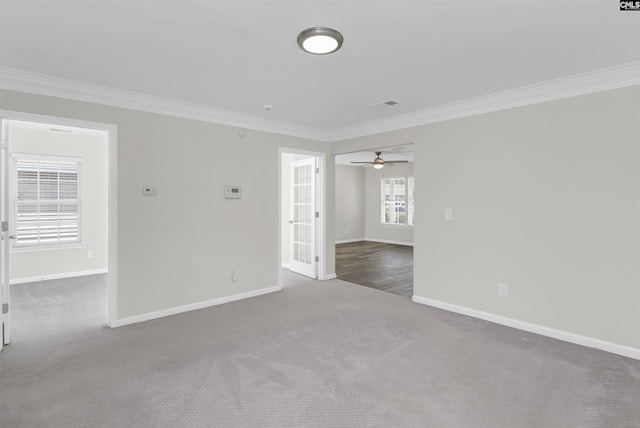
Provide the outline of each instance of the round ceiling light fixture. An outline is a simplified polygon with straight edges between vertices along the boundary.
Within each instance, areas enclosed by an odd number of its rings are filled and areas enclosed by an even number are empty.
[[[298,44],[303,51],[317,55],[323,55],[333,53],[340,49],[343,43],[343,37],[341,33],[333,29],[325,27],[311,27],[301,32],[297,39]]]

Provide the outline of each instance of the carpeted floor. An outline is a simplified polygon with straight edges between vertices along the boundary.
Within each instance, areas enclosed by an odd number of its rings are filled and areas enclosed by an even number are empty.
[[[285,271],[286,286],[281,292],[116,329],[106,329],[99,297],[81,306],[75,297],[90,292],[87,286],[59,283],[48,288],[42,283],[12,288],[15,325],[14,342],[0,354],[0,427],[331,427],[640,427],[640,362],[419,305],[403,297],[335,280],[320,283]],[[78,310],[85,326],[66,321]],[[42,321],[28,321],[30,311],[44,314]],[[104,293],[104,286],[95,285],[94,296]],[[38,304],[39,294],[47,297]]]

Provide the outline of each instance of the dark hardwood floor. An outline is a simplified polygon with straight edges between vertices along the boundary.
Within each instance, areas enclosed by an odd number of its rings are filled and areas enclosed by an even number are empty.
[[[413,247],[407,246],[381,243],[366,241],[336,245],[336,274],[338,279],[374,288],[410,298],[413,294]]]

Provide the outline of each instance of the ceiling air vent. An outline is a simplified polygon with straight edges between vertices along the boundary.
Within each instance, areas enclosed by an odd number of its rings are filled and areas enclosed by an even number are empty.
[[[394,106],[400,104],[400,102],[396,100],[389,100],[387,101],[386,101],[374,104],[373,107],[389,107]]]

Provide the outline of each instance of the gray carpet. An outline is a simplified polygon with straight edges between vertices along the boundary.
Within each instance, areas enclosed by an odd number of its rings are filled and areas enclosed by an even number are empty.
[[[0,427],[640,427],[640,362],[415,304],[403,297],[339,281],[314,282],[285,271],[286,288],[282,292],[116,329],[104,328],[104,286],[101,281],[38,283],[12,287],[15,324],[14,342],[0,354]],[[77,313],[80,321],[71,322]]]

